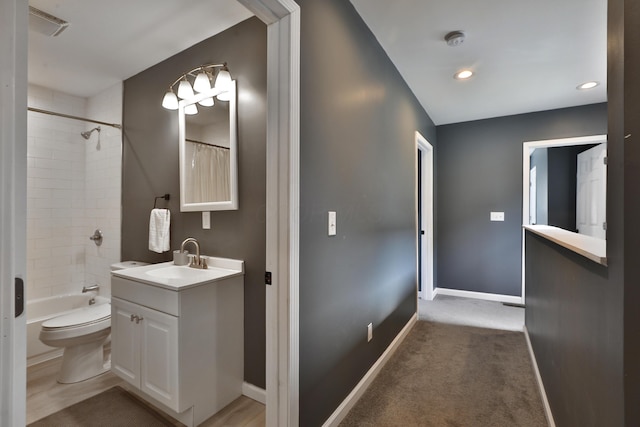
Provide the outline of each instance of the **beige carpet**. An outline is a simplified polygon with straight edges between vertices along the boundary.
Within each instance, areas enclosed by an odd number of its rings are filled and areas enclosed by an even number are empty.
[[[356,405],[340,425],[344,427],[359,426],[490,427],[519,427],[548,426],[523,333],[418,321],[403,343]]]
[[[38,421],[31,423],[28,427],[143,427],[172,426],[176,425],[123,389],[117,386],[48,416]]]

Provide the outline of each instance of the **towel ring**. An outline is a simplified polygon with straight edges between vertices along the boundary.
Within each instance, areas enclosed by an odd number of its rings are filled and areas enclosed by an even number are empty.
[[[156,204],[158,199],[163,199],[167,201],[171,200],[170,199],[170,194],[166,193],[168,194],[163,194],[165,195],[155,197],[154,204],[154,209],[158,208],[157,207]]]

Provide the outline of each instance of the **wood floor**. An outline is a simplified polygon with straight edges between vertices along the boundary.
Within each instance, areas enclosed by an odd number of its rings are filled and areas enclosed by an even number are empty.
[[[31,423],[69,406],[93,396],[114,386],[119,385],[124,386],[124,382],[112,373],[108,372],[97,377],[75,384],[58,384],[55,379],[61,365],[61,357],[27,368],[27,424]],[[265,407],[260,403],[246,397],[242,396],[203,423],[200,427],[258,427],[265,426]]]

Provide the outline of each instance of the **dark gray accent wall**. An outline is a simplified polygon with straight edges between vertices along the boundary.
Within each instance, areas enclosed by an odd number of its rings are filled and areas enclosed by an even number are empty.
[[[640,200],[637,195],[640,181],[640,124],[637,119],[640,112],[640,83],[636,80],[640,69],[640,43],[636,30],[640,22],[640,6],[636,1],[608,0],[608,98],[607,267],[600,266],[541,238],[527,233],[526,240],[527,292],[526,325],[557,426],[591,425],[640,426],[640,309],[640,264],[637,259],[640,252]]]
[[[587,145],[562,147],[548,147],[548,225],[559,227],[577,233],[576,220],[577,172],[577,155],[582,152],[596,145],[591,144]]]
[[[436,191],[438,195],[436,226],[437,230],[437,286],[442,288],[517,296],[521,296],[522,208],[522,156],[523,142],[607,133],[607,107],[605,103],[586,106],[518,115],[442,126],[437,127],[438,146]],[[505,211],[505,222],[490,222],[490,211]]]
[[[265,295],[264,274],[265,268],[266,130],[266,27],[258,18],[251,18],[160,63],[124,81],[122,216],[122,258],[152,262],[169,261],[172,252],[157,254],[148,250],[148,228],[150,211],[154,205],[154,197],[170,192],[171,200],[165,205],[164,200],[158,200],[158,206],[167,206],[171,209],[171,249],[177,249],[185,237],[197,237],[203,254],[241,259],[245,261],[245,335],[245,380],[259,387],[265,388]],[[202,230],[201,212],[180,212],[179,199],[178,128],[178,113],[161,108],[162,97],[169,85],[184,72],[201,64],[227,62],[232,76],[237,82],[238,143],[239,151],[239,210],[211,212],[211,230]]]
[[[609,269],[531,233],[526,232],[526,323],[556,425],[561,426],[622,426],[622,334],[622,312],[616,313],[615,307],[621,304],[621,286],[612,284]]]
[[[300,254],[300,425],[307,427],[320,426],[352,390],[416,311],[416,150],[414,133],[417,129],[435,146],[434,125],[350,2],[341,0],[300,0],[301,18]],[[337,211],[337,236],[327,237],[327,211]],[[367,325],[373,322],[373,340],[367,343]]]

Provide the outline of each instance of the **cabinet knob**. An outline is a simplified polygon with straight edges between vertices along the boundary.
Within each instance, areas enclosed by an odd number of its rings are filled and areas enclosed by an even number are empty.
[[[131,314],[130,319],[130,321],[135,321],[133,320],[137,319],[137,316],[133,314]]]
[[[141,323],[139,322],[143,320],[143,317],[139,316],[141,317],[135,316],[137,317],[136,322],[136,324]]]

